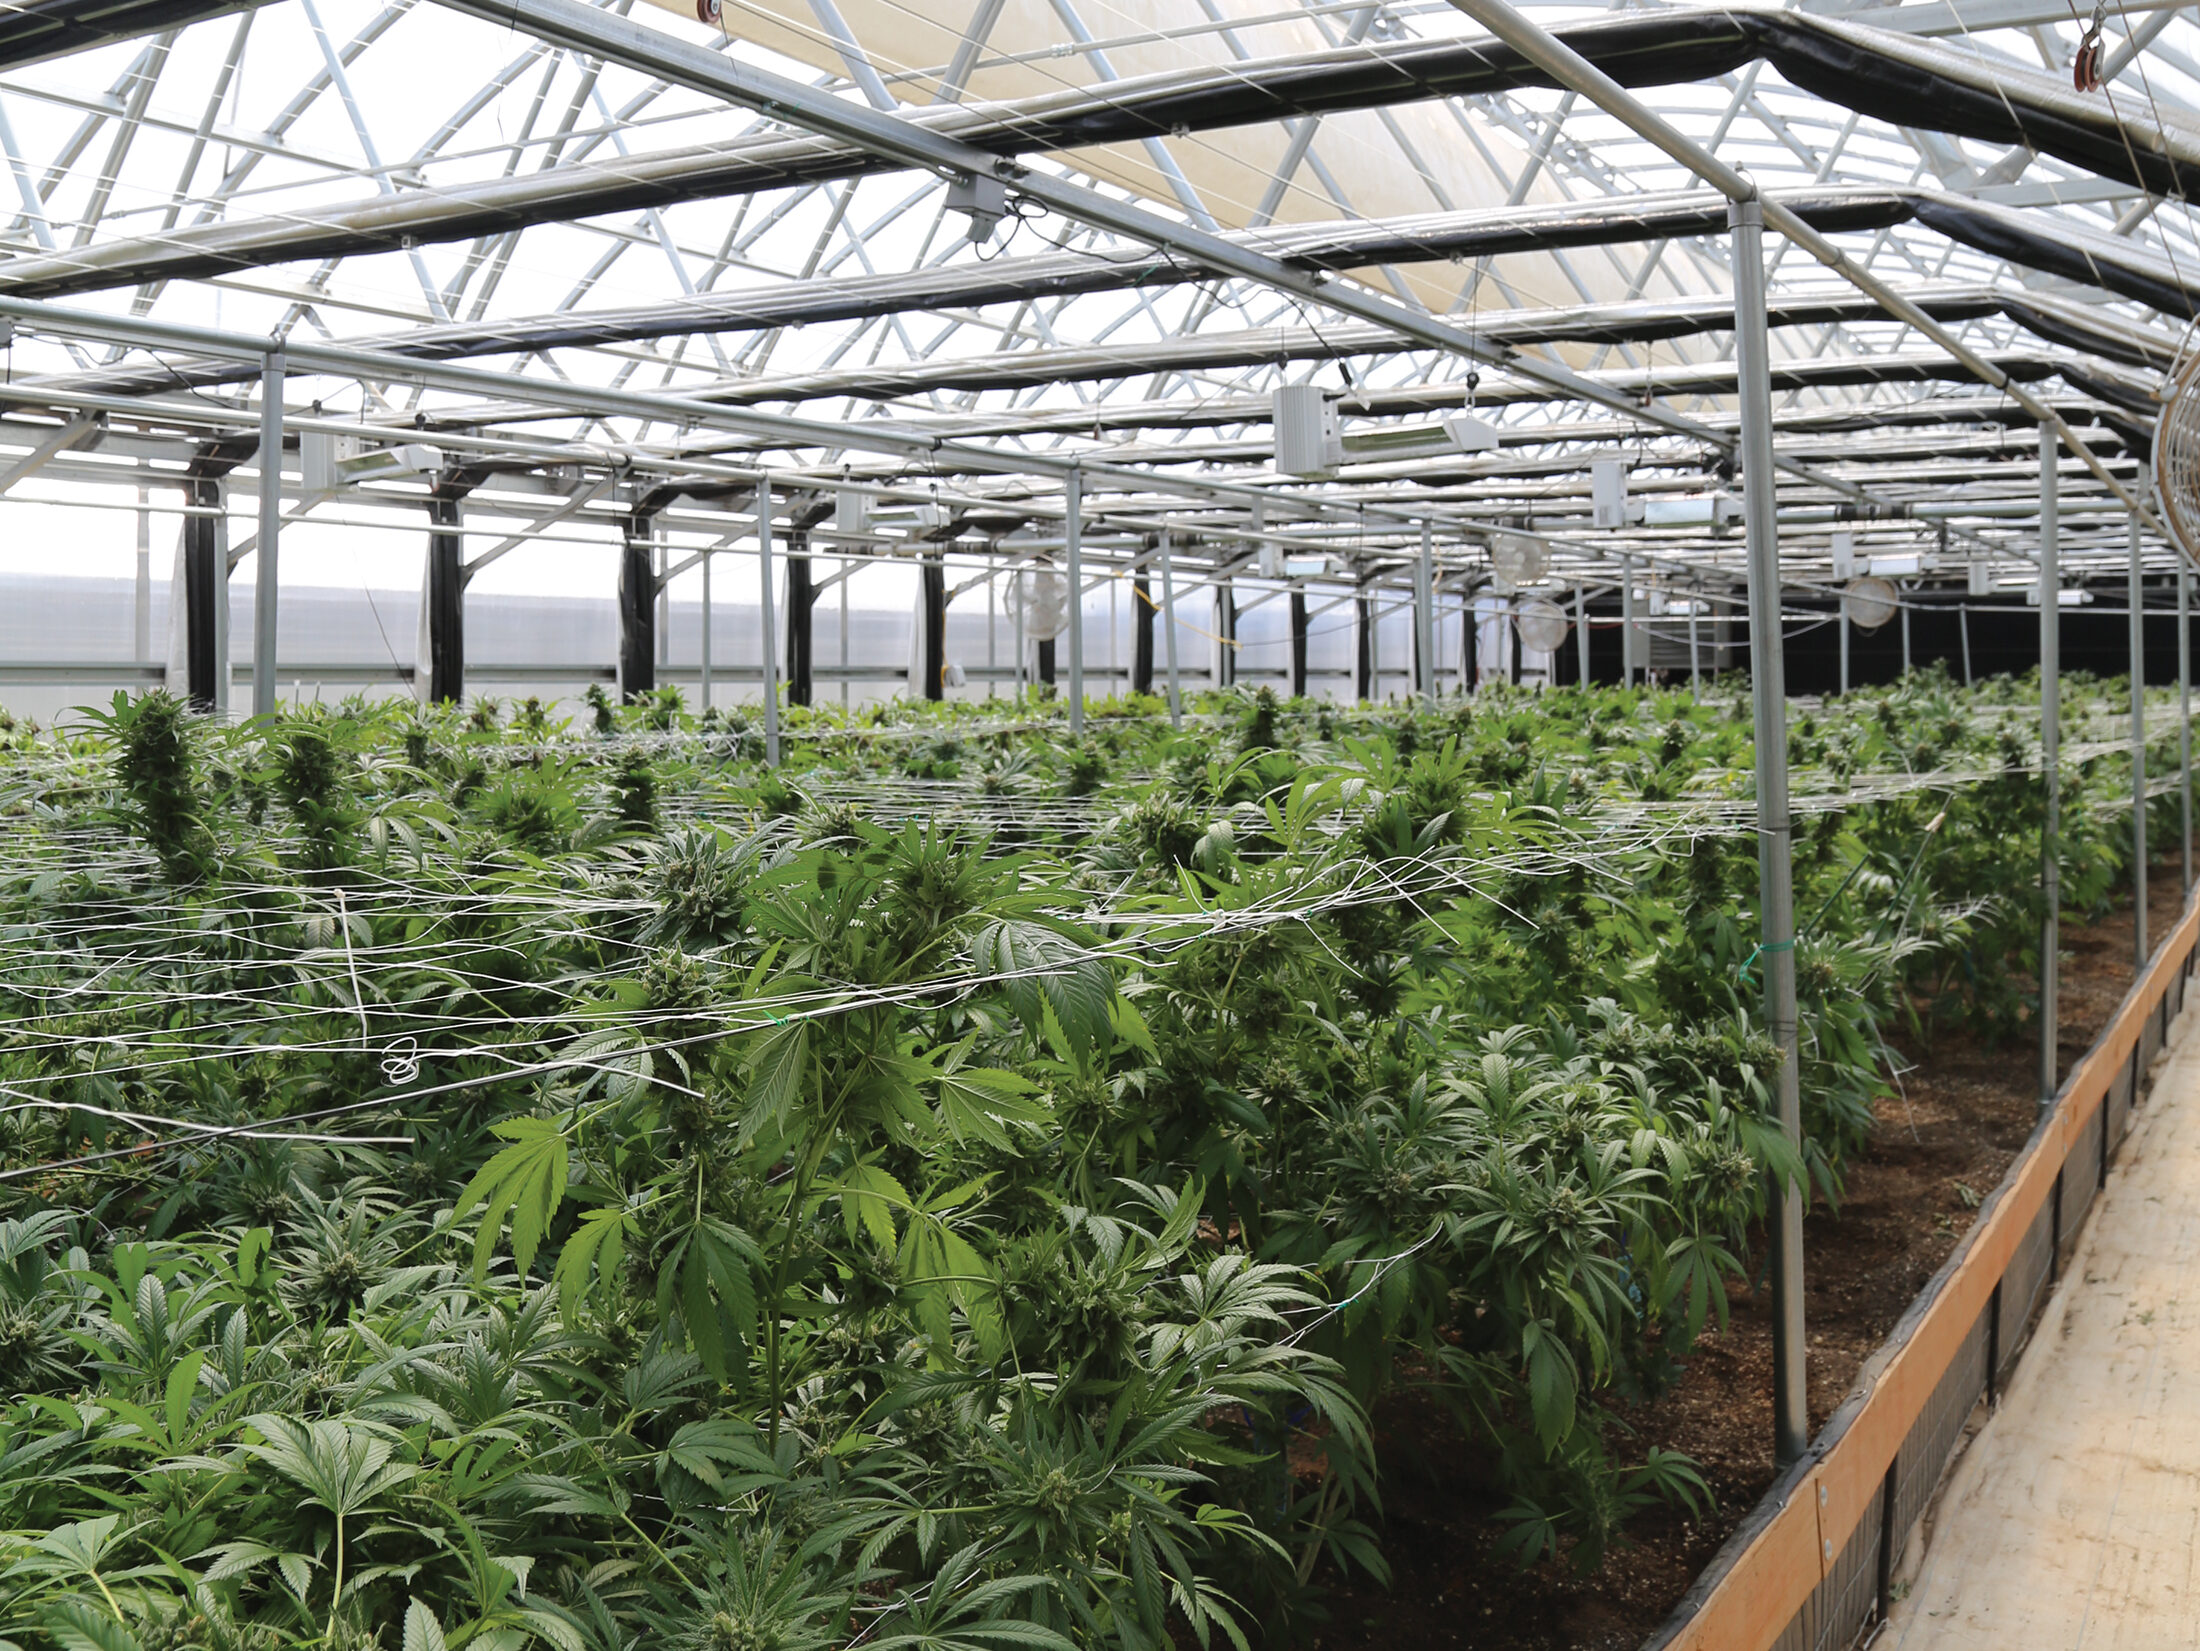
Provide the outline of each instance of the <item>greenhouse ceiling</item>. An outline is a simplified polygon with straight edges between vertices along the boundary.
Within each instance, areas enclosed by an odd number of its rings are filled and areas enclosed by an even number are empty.
[[[938,547],[1023,558],[1061,537],[1072,470],[1095,556],[1137,559],[1164,533],[1212,577],[1276,545],[1381,580],[1430,532],[1446,578],[1472,583],[1498,530],[1541,535],[1576,582],[1633,562],[1726,591],[1739,587],[1742,547],[1716,497],[1733,491],[1736,417],[1725,201],[1614,119],[1549,83],[1450,4],[980,0],[929,16],[888,1],[305,0],[155,6],[43,0],[0,9],[0,139],[13,189],[0,308],[12,322],[0,432],[0,492],[54,502],[155,489],[195,510],[250,508],[266,350],[283,344],[288,521],[324,513],[425,540],[424,504],[464,496],[493,532],[483,563],[552,533],[617,535],[638,513],[698,546],[742,538],[762,480],[789,527],[883,557]],[[2178,7],[2134,3],[2110,19],[2103,94],[2071,91],[2078,15],[2045,0],[1948,0],[1870,7],[1531,6],[1531,13],[1931,317],[1929,337],[1786,241],[1769,243],[1783,565],[1804,588],[1832,580],[1836,540],[1960,585],[1975,562],[2019,576],[2039,505],[2037,409],[2051,408],[2092,450],[2062,461],[2063,559],[2074,576],[2122,568],[2132,497],[2142,497],[2155,393],[2197,308],[2187,168],[2200,168],[2200,25]],[[1344,441],[1326,475],[1278,468],[1274,392],[1303,384],[1334,399]],[[309,440],[432,453],[433,472],[397,467],[334,496],[305,485]],[[1592,527],[1592,465],[1624,459],[1637,520]]]

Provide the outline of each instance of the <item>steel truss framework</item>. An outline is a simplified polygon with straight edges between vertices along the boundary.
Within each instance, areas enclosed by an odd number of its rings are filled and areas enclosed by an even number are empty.
[[[15,205],[0,235],[0,314],[11,327],[0,405],[0,495],[114,505],[151,486],[180,507],[201,586],[250,569],[269,614],[280,587],[262,538],[309,516],[416,535],[436,638],[419,668],[439,692],[463,686],[464,581],[539,542],[597,542],[622,570],[622,683],[652,675],[644,635],[663,579],[724,551],[778,554],[940,566],[934,599],[968,598],[998,570],[1078,556],[1088,578],[1129,577],[1231,614],[1291,592],[1295,623],[1331,604],[1470,603],[1492,583],[1491,535],[1524,532],[1553,552],[1545,590],[1733,607],[1745,568],[1715,497],[1735,491],[1735,343],[1725,205],[1648,144],[1489,42],[1449,4],[1298,0],[978,0],[950,27],[883,0],[756,0],[703,27],[683,0],[296,0],[156,7],[45,0],[0,14],[0,147]],[[2178,358],[2200,285],[2186,180],[2200,169],[2200,26],[2173,6],[2133,3],[2113,20],[2105,99],[2067,90],[2076,14],[2041,0],[1945,0],[1869,8],[1533,10],[1836,244],[1852,269],[1916,305],[1904,320],[1773,235],[1768,260],[1783,578],[1804,596],[1832,591],[1839,557],[1895,568],[1913,589],[2019,587],[2036,561],[2039,417],[2069,432],[2059,497],[2063,577],[2121,584],[2161,375]],[[1306,382],[1336,393],[1346,444],[1332,475],[1277,470],[1271,393]],[[434,470],[312,490],[309,448],[431,446]],[[1591,466],[1618,458],[1644,520],[1593,527]],[[1497,430],[1494,449],[1462,452],[1439,421],[1468,410]],[[262,448],[274,436],[284,479],[264,500]],[[2148,526],[2145,569],[2173,565]]]

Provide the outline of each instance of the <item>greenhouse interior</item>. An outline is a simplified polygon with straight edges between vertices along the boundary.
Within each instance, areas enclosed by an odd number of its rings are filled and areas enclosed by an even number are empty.
[[[2199,940],[2190,715],[2200,511],[2200,15],[2163,1],[1185,0],[0,0],[0,1651],[1343,1651],[1380,1647],[1740,1651],[2188,1644],[2200,1340],[2200,1040],[2183,1035]]]

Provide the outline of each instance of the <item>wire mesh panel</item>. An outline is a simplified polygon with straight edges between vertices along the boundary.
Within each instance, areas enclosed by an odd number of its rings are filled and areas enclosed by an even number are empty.
[[[2029,1324],[2048,1283],[2054,1212],[2052,1202],[2043,1202],[2018,1244],[2000,1285],[2001,1315],[1998,1358],[1995,1376],[1997,1385],[2006,1377],[2023,1345],[2025,1327]]]
[[[1897,1455],[1894,1536],[1898,1545],[1906,1541],[1910,1530],[1923,1515],[1948,1462],[1963,1437],[1965,1425],[1986,1388],[1986,1362],[1989,1336],[1987,1316],[1980,1314],[1910,1430]]]
[[[2070,1149],[2062,1181],[2061,1239],[2065,1258],[2075,1244],[2098,1187],[2101,1138],[2107,1115],[2107,1107],[2097,1108],[2080,1129]],[[2111,1099],[2119,1086],[2128,1097],[2130,1078],[2128,1065],[2111,1085]]]
[[[1777,1651],[1835,1651],[1850,1644],[1868,1621],[1877,1600],[1877,1564],[1882,1505],[1875,1497],[1866,1516],[1829,1563],[1825,1576],[1775,1644]]]

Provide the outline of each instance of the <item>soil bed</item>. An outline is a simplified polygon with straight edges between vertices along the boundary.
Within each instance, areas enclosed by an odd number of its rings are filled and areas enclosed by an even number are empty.
[[[1619,1409],[1640,1450],[1655,1444],[1693,1455],[1718,1497],[1715,1513],[1700,1523],[1661,1508],[1639,1515],[1598,1574],[1584,1579],[1553,1563],[1525,1572],[1492,1550],[1503,1532],[1482,1466],[1443,1407],[1408,1390],[1384,1400],[1374,1417],[1383,1466],[1381,1544],[1395,1575],[1390,1590],[1329,1578],[1328,1622],[1302,1635],[1318,1651],[1454,1645],[1494,1651],[1635,1651],[1773,1480],[1769,1292],[1734,1287],[1728,1328],[1705,1333],[1675,1386],[1655,1401]],[[1882,1105],[1870,1148],[1851,1164],[1841,1210],[1815,1206],[1805,1225],[1810,1420],[1814,1433],[1849,1390],[1859,1370],[1971,1224],[1978,1199],[1993,1188],[2031,1132],[2037,1108],[2037,1047],[2025,1036],[1991,1049],[1961,1030],[1940,1030],[1929,1056],[1904,1034],[1890,1040],[1913,1063],[1898,1097]],[[2103,921],[2063,933],[2061,1061],[2063,1075],[2096,1039],[2134,979],[2129,900]],[[2149,936],[2156,945],[2180,917],[2179,869],[2173,861],[2149,872]]]

